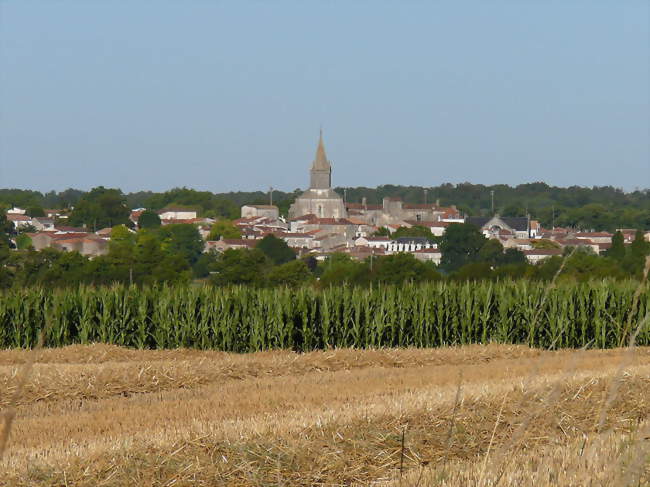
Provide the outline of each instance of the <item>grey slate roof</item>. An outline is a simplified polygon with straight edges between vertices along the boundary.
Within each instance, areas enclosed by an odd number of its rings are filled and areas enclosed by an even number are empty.
[[[528,231],[528,217],[506,217],[496,216],[501,220],[507,225],[513,229],[517,231]],[[465,221],[466,223],[470,223],[477,226],[481,228],[487,224],[493,217],[467,217]]]

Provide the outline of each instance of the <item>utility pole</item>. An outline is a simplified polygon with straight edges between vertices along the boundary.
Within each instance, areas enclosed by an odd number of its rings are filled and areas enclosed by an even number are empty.
[[[490,191],[491,197],[491,210],[493,216],[494,214],[494,190],[492,190]]]
[[[555,224],[554,221],[555,223],[554,209],[554,205],[552,205],[552,227],[553,231],[555,228]]]
[[[269,194],[270,204],[272,207],[273,203],[273,187],[271,186],[269,190]]]
[[[347,188],[344,188],[344,195],[343,200],[344,198],[344,205],[346,205],[347,201]]]
[[[424,204],[426,205],[427,203],[428,189],[425,188],[424,191]]]

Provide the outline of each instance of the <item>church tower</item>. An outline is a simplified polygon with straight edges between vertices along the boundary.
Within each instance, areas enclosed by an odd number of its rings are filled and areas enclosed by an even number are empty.
[[[322,130],[321,130],[315,158],[310,171],[310,189],[327,189],[331,188],[331,165],[326,156],[322,134]]]
[[[344,202],[342,197],[331,188],[331,174],[332,170],[330,162],[327,158],[323,142],[322,129],[321,131],[316,154],[310,169],[310,185],[309,189],[296,199],[289,209],[289,217],[292,219],[308,215],[312,215],[318,218],[333,218],[338,219],[347,217],[347,213]]]

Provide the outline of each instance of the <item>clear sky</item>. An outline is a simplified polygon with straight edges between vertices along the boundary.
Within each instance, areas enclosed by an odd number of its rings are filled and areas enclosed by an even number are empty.
[[[436,185],[447,182],[499,183],[516,184],[540,180],[557,185],[612,185],[629,189],[650,187],[650,3],[646,0],[570,0],[330,1],[0,0],[0,186],[44,190],[103,185],[130,191],[184,186],[214,191],[267,189],[270,185],[283,190],[306,187],[321,123],[336,186],[395,184]]]

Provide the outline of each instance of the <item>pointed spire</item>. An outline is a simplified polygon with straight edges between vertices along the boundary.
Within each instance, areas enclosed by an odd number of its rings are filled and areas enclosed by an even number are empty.
[[[329,162],[327,159],[324,146],[322,130],[321,126],[318,145],[315,158],[312,166],[312,170],[332,170]]]

